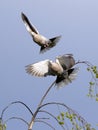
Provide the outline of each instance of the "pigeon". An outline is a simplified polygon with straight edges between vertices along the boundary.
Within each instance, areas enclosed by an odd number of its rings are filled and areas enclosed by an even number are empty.
[[[26,71],[27,73],[32,75],[33,76],[41,77],[52,76],[56,76],[56,78],[55,82],[57,87],[59,88],[64,86],[72,82],[72,79],[73,81],[76,77],[79,69],[78,67],[73,68],[74,64],[75,66],[75,61],[72,54],[64,54],[64,55],[56,57],[56,58],[55,62],[48,59],[32,64],[26,66]]]
[[[49,39],[40,34],[36,28],[35,29],[34,25],[32,25],[27,17],[24,13],[21,13],[21,16],[25,26],[27,30],[30,34],[32,37],[34,42],[37,43],[40,47],[40,53],[43,53],[55,46],[56,46],[57,42],[59,42],[59,41],[61,37],[61,35],[54,37]]]

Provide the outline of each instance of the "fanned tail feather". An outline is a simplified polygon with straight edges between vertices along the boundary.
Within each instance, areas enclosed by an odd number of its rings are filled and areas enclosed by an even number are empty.
[[[56,83],[57,87],[60,88],[64,86],[65,86],[70,83],[74,80],[75,80],[76,77],[79,70],[79,68],[73,68],[68,70],[68,75],[65,74],[64,76],[64,74],[59,76],[57,76]]]

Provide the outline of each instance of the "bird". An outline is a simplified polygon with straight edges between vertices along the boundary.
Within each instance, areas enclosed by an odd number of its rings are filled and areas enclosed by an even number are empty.
[[[26,71],[27,73],[32,75],[33,76],[41,77],[52,76],[56,76],[56,78],[55,83],[58,88],[60,88],[72,82],[72,80],[74,80],[76,78],[79,68],[77,67],[74,68],[73,66],[75,65],[75,59],[74,59],[72,54],[65,54],[63,55],[57,56],[55,60],[55,61],[50,60],[48,59],[34,63],[35,64],[30,64],[26,66]]]
[[[56,45],[59,41],[61,37],[61,35],[51,38],[50,39],[45,37],[46,36],[41,35],[34,25],[32,25],[26,15],[22,12],[21,15],[21,17],[28,32],[29,32],[32,37],[34,42],[40,46],[40,53],[43,53],[55,46],[56,46]]]

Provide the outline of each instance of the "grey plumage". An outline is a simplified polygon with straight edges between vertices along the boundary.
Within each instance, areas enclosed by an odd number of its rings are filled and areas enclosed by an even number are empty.
[[[54,37],[49,39],[40,34],[36,28],[35,29],[34,25],[32,25],[27,17],[24,13],[21,13],[21,16],[27,30],[30,34],[32,37],[34,42],[38,44],[41,48],[40,49],[41,54],[42,53],[50,49],[55,46],[56,46],[57,42],[59,42],[59,41],[61,37],[61,36]]]
[[[71,81],[75,79],[78,72],[79,68],[73,68],[74,64],[75,66],[75,61],[72,54],[65,54],[67,55],[59,56],[57,57],[54,63],[53,61],[46,59],[48,60],[45,60],[32,64],[26,66],[26,72],[29,74],[40,77],[45,77],[50,75],[52,76],[56,76],[56,85],[59,87],[61,87],[68,84],[69,83],[73,82]]]

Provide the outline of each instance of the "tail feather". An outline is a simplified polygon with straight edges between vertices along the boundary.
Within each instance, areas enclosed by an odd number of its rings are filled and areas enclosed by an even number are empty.
[[[48,47],[41,46],[40,50],[40,54],[41,53],[47,52],[46,51],[51,49],[52,48]]]
[[[69,75],[64,74],[59,76],[57,76],[56,83],[57,87],[59,88],[64,86],[70,83],[72,83],[73,79],[74,81],[76,77],[78,72],[79,68],[71,68],[73,69],[69,69],[67,74]]]

